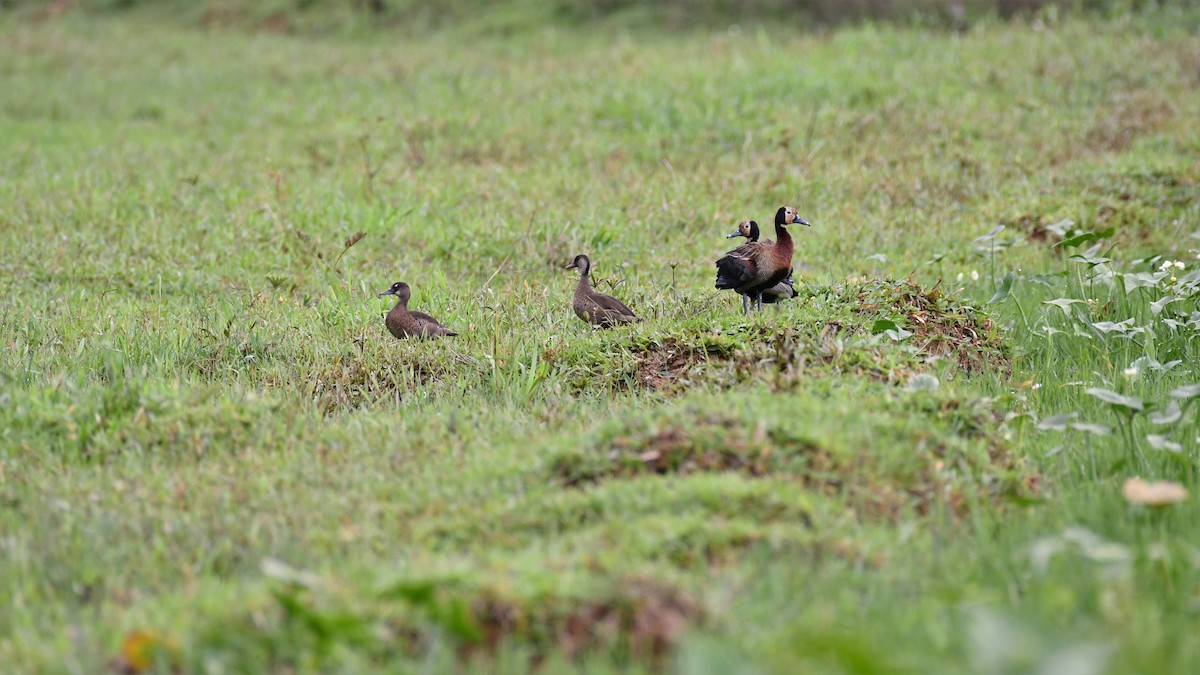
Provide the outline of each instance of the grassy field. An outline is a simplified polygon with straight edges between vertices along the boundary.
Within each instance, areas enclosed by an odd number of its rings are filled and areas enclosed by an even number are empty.
[[[1200,655],[1200,499],[1151,508],[1122,493],[1129,477],[1199,484],[1196,366],[1200,339],[1200,14],[1165,11],[1133,16],[980,25],[963,34],[868,26],[815,33],[788,26],[683,32],[547,29],[500,36],[450,30],[414,40],[379,32],[325,39],[191,29],[135,15],[35,22],[0,14],[0,399],[0,661],[8,672],[516,672],[853,673],[1163,673],[1191,671]],[[798,234],[798,299],[744,318],[738,297],[712,290],[713,264],[738,220],[766,221],[785,202],[814,224]],[[630,328],[594,332],[569,311],[576,277],[560,269],[577,253],[590,254],[598,287],[622,297],[647,320]],[[397,342],[383,328],[381,291],[400,279],[414,286],[413,302],[462,334],[440,342]]]

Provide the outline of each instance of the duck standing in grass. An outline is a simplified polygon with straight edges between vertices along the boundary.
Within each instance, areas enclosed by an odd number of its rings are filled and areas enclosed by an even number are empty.
[[[763,291],[762,296],[762,301],[768,304],[775,303],[795,297],[796,293],[791,270],[789,270],[788,276],[777,284]],[[745,237],[749,243],[759,242],[760,232],[758,224],[753,219],[741,222],[736,230],[726,238]],[[742,294],[744,313],[748,314],[749,294]],[[771,243],[768,239],[765,243]]]
[[[411,290],[407,283],[401,282],[396,282],[387,290],[378,294],[378,297],[393,295],[397,297],[397,304],[386,314],[385,325],[394,337],[402,339],[410,337],[427,338],[435,338],[445,336],[458,336],[456,332],[445,326],[428,314],[409,310],[408,303],[411,296]]]
[[[580,269],[580,279],[573,298],[573,308],[577,316],[585,321],[597,326],[604,327],[640,321],[631,309],[618,299],[599,293],[592,288],[589,280],[590,260],[587,255],[579,255],[563,269]]]
[[[715,287],[719,289],[733,289],[740,294],[755,298],[757,309],[761,310],[764,292],[785,280],[791,273],[794,244],[787,227],[793,224],[809,225],[792,207],[783,206],[776,212],[775,223],[777,242],[767,240],[747,243],[728,253],[716,262],[717,272]],[[748,314],[748,305],[743,309]]]

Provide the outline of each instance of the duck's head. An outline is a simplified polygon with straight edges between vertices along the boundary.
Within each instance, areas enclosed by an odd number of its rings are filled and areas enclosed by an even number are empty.
[[[793,208],[789,206],[783,206],[776,212],[775,223],[777,227],[785,227],[792,224],[797,224],[807,226],[811,225],[797,214],[799,213]]]
[[[760,232],[758,224],[752,220],[748,220],[740,223],[738,227],[734,232],[727,235],[727,238],[744,237],[751,241],[755,241],[759,238]]]
[[[411,295],[411,291],[409,285],[403,282],[396,282],[388,289],[378,294],[377,297],[381,297],[389,295],[394,295],[398,297],[400,301],[407,302]]]
[[[563,268],[567,270],[579,269],[581,274],[582,275],[587,276],[590,270],[590,259],[585,255],[576,255],[572,263]]]

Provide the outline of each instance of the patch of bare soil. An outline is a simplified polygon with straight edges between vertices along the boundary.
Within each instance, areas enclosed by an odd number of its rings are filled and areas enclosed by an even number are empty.
[[[1115,92],[1109,105],[1103,106],[1084,138],[1085,147],[1095,152],[1123,152],[1139,137],[1159,131],[1169,122],[1175,112],[1170,104],[1158,91],[1145,90]]]
[[[705,616],[701,605],[681,590],[651,579],[630,579],[615,585],[610,595],[571,606],[551,608],[540,616],[532,615],[532,611],[496,597],[487,597],[476,602],[471,611],[481,628],[481,639],[467,650],[482,648],[493,654],[504,642],[515,639],[533,640],[537,645],[535,661],[539,662],[553,649],[574,660],[598,649],[625,648],[632,658],[660,665],[682,636],[688,626],[702,622]]]
[[[910,280],[895,282],[868,282],[859,290],[857,311],[892,317],[898,315],[903,317],[905,329],[913,332],[912,341],[927,353],[954,359],[965,372],[973,373],[999,369],[1006,370],[1011,369],[1011,359],[998,327],[990,317],[974,308],[946,296],[937,287],[926,289]]]
[[[636,373],[638,382],[650,390],[661,391],[670,389],[684,379],[693,366],[707,361],[707,356],[704,351],[692,346],[684,345],[674,339],[669,339],[659,344],[651,344],[637,352],[638,362]]]
[[[617,434],[602,442],[605,447],[583,452],[562,453],[551,462],[551,471],[565,486],[575,486],[605,479],[651,473],[660,475],[705,472],[734,471],[759,476],[773,472],[780,461],[787,461],[813,448],[809,447],[789,447],[786,452],[778,452],[764,428],[749,430],[737,419],[711,416],[698,418],[687,427],[671,425],[658,429],[636,428]]]

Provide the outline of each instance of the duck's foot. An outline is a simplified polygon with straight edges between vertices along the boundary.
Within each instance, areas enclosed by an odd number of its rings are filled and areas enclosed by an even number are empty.
[[[748,316],[749,312],[749,299],[747,295],[742,295],[743,303],[743,314]]]

